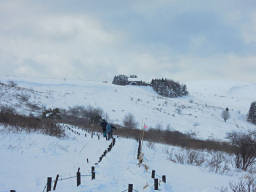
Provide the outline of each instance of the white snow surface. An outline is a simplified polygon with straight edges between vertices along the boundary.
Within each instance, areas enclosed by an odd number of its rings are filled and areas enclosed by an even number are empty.
[[[43,80],[36,80],[16,79],[14,80],[20,88],[16,88],[4,87],[0,89],[1,101],[1,105],[9,105],[13,106],[23,113],[29,113],[29,107],[20,101],[20,95],[28,95],[30,103],[49,108],[53,108],[57,107],[66,109],[76,105],[97,107],[102,109],[108,117],[110,122],[115,123],[122,124],[125,116],[129,113],[133,114],[138,124],[138,128],[142,128],[145,123],[148,127],[155,128],[166,129],[168,125],[170,130],[177,130],[184,133],[192,133],[199,138],[208,139],[224,140],[228,132],[235,131],[246,131],[255,129],[255,125],[250,124],[246,120],[251,102],[256,100],[256,83],[212,81],[202,81],[190,82],[184,83],[188,86],[189,96],[178,98],[168,98],[160,96],[150,87],[136,86],[120,86],[102,82],[77,81]],[[225,123],[221,116],[222,111],[227,107],[230,109],[230,119]],[[7,82],[13,79],[2,78],[1,82]]]
[[[151,87],[119,86],[104,82],[66,81],[54,80],[37,80],[0,78],[0,81],[6,83],[10,80],[14,80],[19,87],[13,87],[1,85],[0,91],[1,105],[13,106],[19,113],[31,114],[31,105],[50,108],[58,107],[67,109],[77,105],[99,107],[107,114],[110,122],[122,124],[124,117],[129,113],[133,114],[139,125],[139,129],[145,123],[148,127],[166,129],[176,130],[186,133],[193,133],[199,138],[206,139],[225,140],[226,134],[232,131],[242,131],[255,130],[255,126],[246,121],[247,114],[251,103],[256,100],[256,84],[240,82],[206,81],[189,82],[185,83],[188,87],[189,95],[181,98],[167,98],[157,95]],[[74,135],[70,130],[65,129],[67,137],[60,139],[35,133],[9,133],[4,127],[0,125],[0,192],[9,192],[12,188],[18,192],[28,192],[43,191],[47,177],[53,177],[53,181],[58,173],[61,179],[75,175],[79,167],[83,176],[89,174],[91,168],[111,142],[96,137],[84,136],[84,132],[80,130],[81,135]],[[201,167],[177,164],[169,160],[166,151],[172,147],[158,144],[152,149],[145,147],[145,143],[143,149],[146,164],[150,167],[148,171],[137,165],[137,141],[117,137],[116,144],[96,168],[96,179],[92,181],[90,177],[82,177],[82,184],[77,188],[75,178],[58,182],[56,192],[74,191],[85,192],[112,191],[121,192],[127,189],[128,184],[134,184],[134,189],[147,192],[153,191],[153,182],[150,171],[154,168],[159,176],[166,175],[167,179],[167,184],[160,183],[160,191],[173,192],[219,192],[222,186],[228,186],[230,181],[237,180],[242,174],[234,170],[227,174],[217,174]],[[229,106],[231,118],[225,123],[221,116],[221,112]],[[87,157],[90,163],[85,162]],[[150,185],[143,189],[146,184]]]
[[[35,133],[10,133],[6,132],[4,127],[1,127],[0,136],[0,152],[1,156],[0,187],[0,192],[9,192],[12,188],[18,192],[26,192],[43,191],[45,185],[48,177],[52,177],[54,181],[57,174],[60,175],[55,192],[68,192],[72,191],[87,192],[109,192],[113,191],[117,192],[121,192],[127,189],[129,184],[133,184],[137,191],[151,192],[155,191],[153,187],[153,180],[151,177],[151,169],[156,170],[156,177],[160,179],[162,175],[166,175],[167,183],[161,182],[159,187],[160,191],[167,192],[182,192],[186,191],[197,192],[218,192],[221,186],[228,186],[229,182],[237,178],[239,174],[237,173],[223,175],[212,173],[205,169],[199,167],[177,164],[168,160],[166,151],[172,147],[158,144],[152,148],[146,147],[146,141],[143,146],[143,150],[145,162],[150,168],[147,172],[143,166],[138,166],[138,162],[136,158],[138,143],[134,140],[120,138],[116,138],[116,143],[112,149],[95,168],[96,174],[96,179],[92,181],[90,176],[82,177],[80,186],[76,187],[76,178],[65,180],[60,179],[75,176],[79,167],[82,175],[90,175],[91,166],[95,165],[101,155],[111,142],[105,140],[101,135],[99,141],[96,135],[92,139],[90,134],[71,126],[71,128],[81,133],[81,135],[77,135],[65,128],[67,137],[60,139]],[[85,160],[89,158],[89,163]],[[147,184],[149,186],[144,188]]]

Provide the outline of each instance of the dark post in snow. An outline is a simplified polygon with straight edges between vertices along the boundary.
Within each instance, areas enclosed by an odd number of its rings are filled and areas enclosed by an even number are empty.
[[[92,180],[96,179],[95,178],[95,172],[92,172]]]
[[[166,176],[164,174],[162,177],[162,180],[165,184],[166,182]]]
[[[137,159],[139,159],[141,151],[141,139],[139,139],[139,143],[137,155]]]
[[[51,189],[52,177],[48,177],[47,180],[47,192],[51,191]]]
[[[152,172],[151,177],[154,178],[155,178],[155,170],[152,170]]]
[[[95,167],[93,165],[91,168],[92,180],[96,179],[95,178]]]
[[[78,168],[77,175],[77,185],[78,187],[81,183],[81,177],[80,168]]]
[[[54,184],[53,190],[57,189],[56,188],[59,176],[59,174],[57,174]]]
[[[129,184],[128,187],[128,192],[133,192],[133,184]]]
[[[17,192],[14,190],[10,190],[10,192]]]
[[[154,179],[154,190],[158,190],[158,179]]]

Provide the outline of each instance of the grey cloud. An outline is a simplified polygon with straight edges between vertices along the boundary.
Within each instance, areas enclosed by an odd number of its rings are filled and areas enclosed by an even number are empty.
[[[256,71],[254,63],[256,50],[254,33],[255,29],[250,26],[256,22],[253,16],[256,6],[252,0],[250,6],[240,1],[232,4],[232,0],[208,2],[202,0],[189,3],[184,0],[134,1],[126,1],[110,0],[109,2],[77,0],[71,2],[66,0],[40,0],[36,1],[28,0],[1,1],[0,6],[0,34],[0,57],[1,74],[12,74],[56,77],[60,78],[67,77],[90,79],[110,79],[117,73],[131,73],[142,74],[145,78],[159,76],[167,76],[183,80],[202,78],[220,78],[226,75],[230,78],[254,81],[252,70]],[[237,72],[242,68],[243,74]]]

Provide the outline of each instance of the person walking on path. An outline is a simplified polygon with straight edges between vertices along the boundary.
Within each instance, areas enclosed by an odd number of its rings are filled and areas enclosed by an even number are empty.
[[[110,123],[107,123],[106,130],[107,135],[107,139],[108,141],[111,137],[112,139],[112,127]]]
[[[106,129],[107,123],[105,119],[103,119],[100,124],[102,128],[103,136],[106,137],[107,137]]]
[[[110,140],[108,139],[113,138],[113,130],[117,128],[116,127],[109,123],[108,122],[106,128],[107,136],[107,140]]]

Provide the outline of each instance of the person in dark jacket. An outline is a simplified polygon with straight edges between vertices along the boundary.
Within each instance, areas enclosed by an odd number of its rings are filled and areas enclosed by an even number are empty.
[[[106,129],[107,123],[105,119],[103,119],[100,124],[102,128],[103,136],[106,137],[107,136],[106,131]]]
[[[110,140],[108,139],[113,138],[113,129],[116,129],[116,127],[109,123],[108,122],[106,128],[107,136],[107,140]]]
[[[107,123],[106,127],[107,139],[108,141],[111,137],[112,139],[112,128],[110,123]]]

